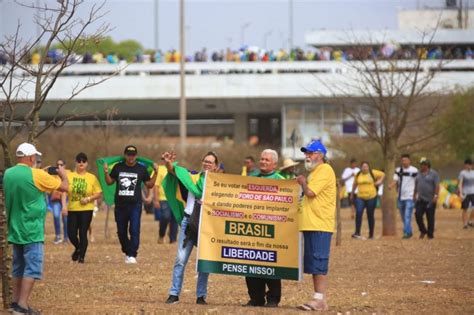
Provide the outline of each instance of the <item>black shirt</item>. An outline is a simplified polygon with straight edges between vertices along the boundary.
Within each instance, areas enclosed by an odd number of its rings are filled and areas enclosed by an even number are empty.
[[[145,166],[137,163],[133,166],[129,166],[124,162],[120,162],[115,165],[110,173],[110,177],[116,180],[115,206],[120,208],[121,207],[131,206],[141,202],[142,198],[141,191],[142,183],[150,180],[150,176],[147,171]]]

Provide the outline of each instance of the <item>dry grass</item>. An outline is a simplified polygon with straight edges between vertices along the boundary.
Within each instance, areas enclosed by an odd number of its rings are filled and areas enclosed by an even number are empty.
[[[171,306],[163,303],[168,294],[176,249],[176,245],[157,245],[157,224],[150,215],[142,215],[141,245],[137,265],[124,265],[112,216],[110,220],[110,239],[105,239],[103,233],[105,217],[102,211],[94,220],[95,242],[90,245],[84,265],[72,263],[70,257],[73,248],[69,245],[52,245],[54,236],[51,213],[47,216],[45,259],[45,279],[37,283],[30,303],[47,314],[85,313],[132,314],[194,313],[219,314],[235,313],[298,313],[294,307],[308,299],[312,293],[311,278],[306,274],[302,282],[284,281],[281,307],[275,310],[260,308],[250,310],[239,306],[248,300],[244,278],[232,276],[210,275],[208,306],[195,306],[195,255],[191,256],[186,273],[180,304]],[[330,313],[390,313],[463,314],[474,313],[474,275],[472,271],[472,264],[474,257],[474,229],[461,230],[460,211],[438,209],[435,239],[430,241],[415,238],[403,241],[399,238],[381,238],[371,241],[357,241],[349,238],[353,231],[353,225],[348,209],[343,209],[343,246],[331,248],[329,297]],[[381,228],[380,211],[377,209],[376,235],[380,235]],[[434,284],[423,284],[424,280],[434,281]],[[367,226],[364,220],[363,227]]]

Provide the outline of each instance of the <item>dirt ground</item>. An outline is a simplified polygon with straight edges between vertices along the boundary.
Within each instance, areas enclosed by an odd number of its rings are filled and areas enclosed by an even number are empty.
[[[211,275],[209,281],[208,306],[195,305],[195,255],[191,258],[187,269],[180,304],[167,306],[164,302],[167,297],[176,250],[176,244],[157,244],[157,224],[151,215],[142,215],[141,243],[137,265],[126,265],[120,250],[112,214],[110,221],[110,239],[104,239],[105,213],[100,211],[93,223],[95,240],[89,247],[85,265],[71,262],[72,245],[53,245],[54,232],[52,215],[48,214],[46,230],[45,265],[45,279],[37,283],[30,304],[47,314],[86,313],[130,314],[135,313],[213,313],[217,314],[236,313],[297,313],[295,306],[307,300],[312,294],[311,276],[305,275],[303,282],[283,281],[283,295],[279,309],[244,308],[240,305],[248,301],[244,278],[233,276]],[[434,240],[421,240],[416,237],[405,241],[398,237],[362,241],[350,239],[354,228],[349,209],[342,209],[343,222],[342,245],[337,247],[333,238],[330,262],[330,283],[328,291],[329,312],[346,314],[359,313],[401,313],[474,314],[474,228],[467,230],[461,229],[460,210],[450,210],[438,209],[436,216],[436,231]],[[381,213],[377,209],[376,235],[381,235]],[[367,223],[364,217],[363,234],[367,234]],[[402,222],[397,222],[400,236]],[[412,226],[417,231],[415,221]]]

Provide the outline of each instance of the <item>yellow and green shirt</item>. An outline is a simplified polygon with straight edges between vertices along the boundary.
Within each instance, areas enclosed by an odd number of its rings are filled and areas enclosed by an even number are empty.
[[[324,163],[317,166],[308,176],[308,187],[316,195],[313,199],[304,195],[299,210],[299,227],[300,231],[311,231],[334,232],[335,228],[336,206],[336,176],[332,167],[328,164]]]
[[[44,192],[50,193],[60,187],[61,181],[57,178],[40,169],[32,168],[25,164],[20,163],[6,170],[3,181],[4,186],[8,232],[8,242],[14,244],[22,245],[39,242],[44,242],[44,227],[47,208]]]
[[[87,172],[82,175],[76,172],[70,172],[67,174],[69,183],[68,198],[68,211],[90,211],[94,209],[94,200],[88,203],[83,205],[79,202],[82,199],[102,192],[99,182],[95,175]]]

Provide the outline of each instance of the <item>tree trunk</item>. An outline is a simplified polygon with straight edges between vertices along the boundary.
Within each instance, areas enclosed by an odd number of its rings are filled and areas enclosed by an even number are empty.
[[[13,166],[12,156],[11,155],[10,148],[9,144],[2,144],[2,148],[4,155],[4,169],[6,169],[12,166]]]
[[[0,188],[0,260],[0,271],[2,286],[2,296],[3,308],[6,309],[8,308],[11,302],[11,297],[12,293],[11,288],[11,279],[9,271],[9,267],[11,262],[11,255],[9,255],[9,248],[7,240],[7,229],[5,207],[3,194],[3,190]]]
[[[389,190],[389,186],[393,181],[396,165],[398,158],[398,153],[395,145],[389,146],[384,158],[384,172],[385,174],[384,185],[381,208],[382,206],[382,236],[396,236],[396,221],[397,207],[396,203],[397,199],[396,188],[390,189]]]

